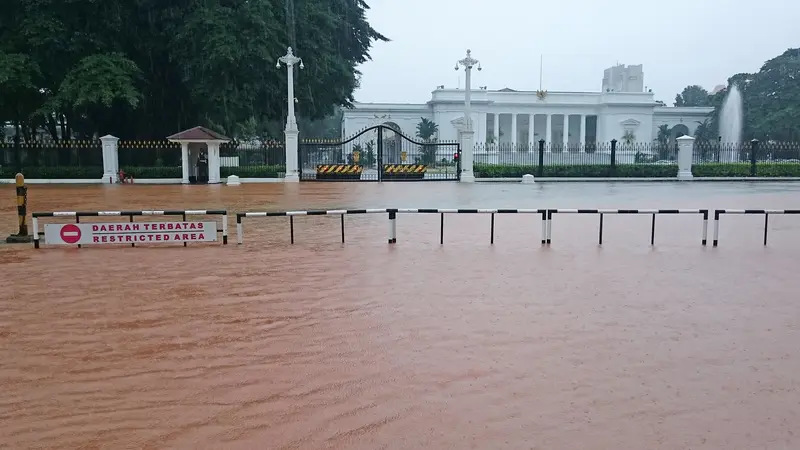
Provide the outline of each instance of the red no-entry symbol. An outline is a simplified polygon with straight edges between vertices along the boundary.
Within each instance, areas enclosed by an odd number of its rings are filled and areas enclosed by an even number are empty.
[[[61,228],[60,232],[60,236],[63,241],[68,244],[75,244],[80,240],[81,236],[81,230],[77,225],[73,224],[66,224]]]

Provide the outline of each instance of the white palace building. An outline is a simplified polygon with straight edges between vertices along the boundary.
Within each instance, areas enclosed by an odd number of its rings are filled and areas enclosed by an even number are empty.
[[[517,91],[512,89],[489,90],[484,87],[471,90],[471,112],[475,128],[475,144],[491,148],[495,143],[527,146],[544,139],[551,146],[579,149],[587,144],[608,142],[614,139],[621,141],[626,134],[628,143],[650,143],[657,137],[659,126],[667,124],[671,131],[671,139],[683,135],[693,135],[699,123],[706,119],[714,109],[709,107],[668,107],[655,101],[653,91],[644,89],[642,65],[617,65],[606,70],[601,91],[593,92]],[[434,122],[439,126],[438,141],[457,140],[459,128],[463,123],[465,91],[438,86],[432,93],[431,100],[424,104],[372,103],[356,103],[353,109],[344,110],[342,137],[348,137],[365,128],[385,123],[413,139],[416,134],[416,127],[422,117]]]

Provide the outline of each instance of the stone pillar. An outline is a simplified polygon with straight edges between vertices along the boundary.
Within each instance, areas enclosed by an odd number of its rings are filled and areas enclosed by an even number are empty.
[[[568,151],[569,133],[569,114],[563,114],[563,128],[562,137],[563,151]]]
[[[189,166],[189,142],[181,142],[181,148],[182,154],[181,158],[182,164],[182,184],[189,184],[189,173],[190,175]]]
[[[518,115],[512,112],[511,117],[511,146],[515,151],[517,146],[518,140],[518,132],[517,123]]]
[[[684,136],[677,138],[678,148],[678,172],[677,176],[678,180],[689,180],[693,179],[692,169],[693,150],[694,138],[690,136]]]
[[[545,141],[547,148],[546,152],[547,151],[551,151],[552,150],[551,146],[552,142],[552,125],[551,114],[547,114],[546,117],[546,130]]]
[[[529,114],[528,133],[528,151],[533,151],[537,148],[534,135],[534,131],[535,115],[533,114]]]
[[[118,146],[119,138],[109,135],[107,135],[100,138],[102,147],[103,169],[104,167],[103,180],[104,183],[117,183],[119,179]]]
[[[209,175],[208,184],[215,184],[220,183],[220,156],[219,143],[208,143],[208,177]]]
[[[580,115],[579,132],[579,151],[585,151],[586,139],[586,115],[582,114]]]
[[[299,182],[298,152],[299,138],[299,130],[295,127],[287,127],[285,131],[285,153],[286,165],[284,181],[287,182]]]
[[[461,169],[460,182],[470,183],[475,181],[473,170],[474,132],[468,128],[461,133]]]
[[[494,113],[493,131],[494,137],[494,143],[493,150],[496,151],[499,149],[499,145],[500,139],[499,133],[500,113]]]

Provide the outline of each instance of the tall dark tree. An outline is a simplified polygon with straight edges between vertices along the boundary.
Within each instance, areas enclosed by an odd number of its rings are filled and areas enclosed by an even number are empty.
[[[681,93],[677,95],[673,106],[680,107],[684,106],[687,107],[698,107],[709,106],[709,93],[705,89],[698,85],[690,85],[683,89]]]
[[[21,104],[20,114],[4,99],[0,109],[0,121],[17,120],[31,122],[49,131],[52,136],[114,134],[123,138],[162,138],[180,129],[200,124],[234,135],[246,122],[279,123],[286,119],[286,72],[275,68],[276,59],[284,54],[290,42],[295,41],[295,52],[304,59],[306,70],[296,72],[297,113],[308,119],[326,118],[338,106],[351,106],[359,75],[356,67],[369,59],[369,50],[374,42],[388,40],[367,23],[365,12],[369,6],[362,0],[294,0],[292,9],[280,0],[178,0],[171,2],[152,0],[5,0],[0,22],[0,69],[13,66],[10,54],[29,59],[28,78],[35,79],[34,95],[29,99],[31,88],[0,79],[3,98]]]

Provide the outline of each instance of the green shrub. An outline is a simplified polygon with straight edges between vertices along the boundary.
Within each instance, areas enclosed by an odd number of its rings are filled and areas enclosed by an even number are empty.
[[[172,167],[122,167],[121,170],[125,172],[126,175],[129,175],[135,178],[144,179],[182,178],[182,168],[179,166],[174,166]]]
[[[677,176],[677,165],[671,164],[660,165],[654,164],[620,164],[614,169],[609,165],[547,165],[543,167],[542,177],[562,177],[583,178],[614,177],[631,178],[635,177],[648,178],[671,178]],[[706,163],[693,165],[692,172],[695,177],[750,177],[750,163]],[[532,174],[538,176],[538,165],[498,165],[474,164],[474,173],[477,178],[517,178],[527,174]],[[756,167],[756,177],[800,177],[800,163],[759,163]]]
[[[279,178],[285,171],[285,165],[259,165],[255,166],[224,167],[219,171],[222,178],[232,175],[236,175],[242,178]]]
[[[747,177],[751,176],[751,164],[748,161],[739,163],[705,163],[692,166],[692,172],[695,177]],[[756,163],[756,177],[800,177],[800,163]]]
[[[547,165],[543,167],[542,177],[583,177],[587,178],[610,177],[677,177],[677,165],[649,165],[623,164],[613,168],[609,165]],[[538,166],[532,165],[498,165],[474,164],[474,175],[479,178],[516,178],[528,174],[538,175]]]
[[[36,167],[24,167],[20,170],[12,166],[4,166],[0,168],[0,178],[6,179],[15,177],[16,173],[20,172],[28,179],[101,179],[103,175],[103,166],[97,166],[78,167],[70,166]]]

